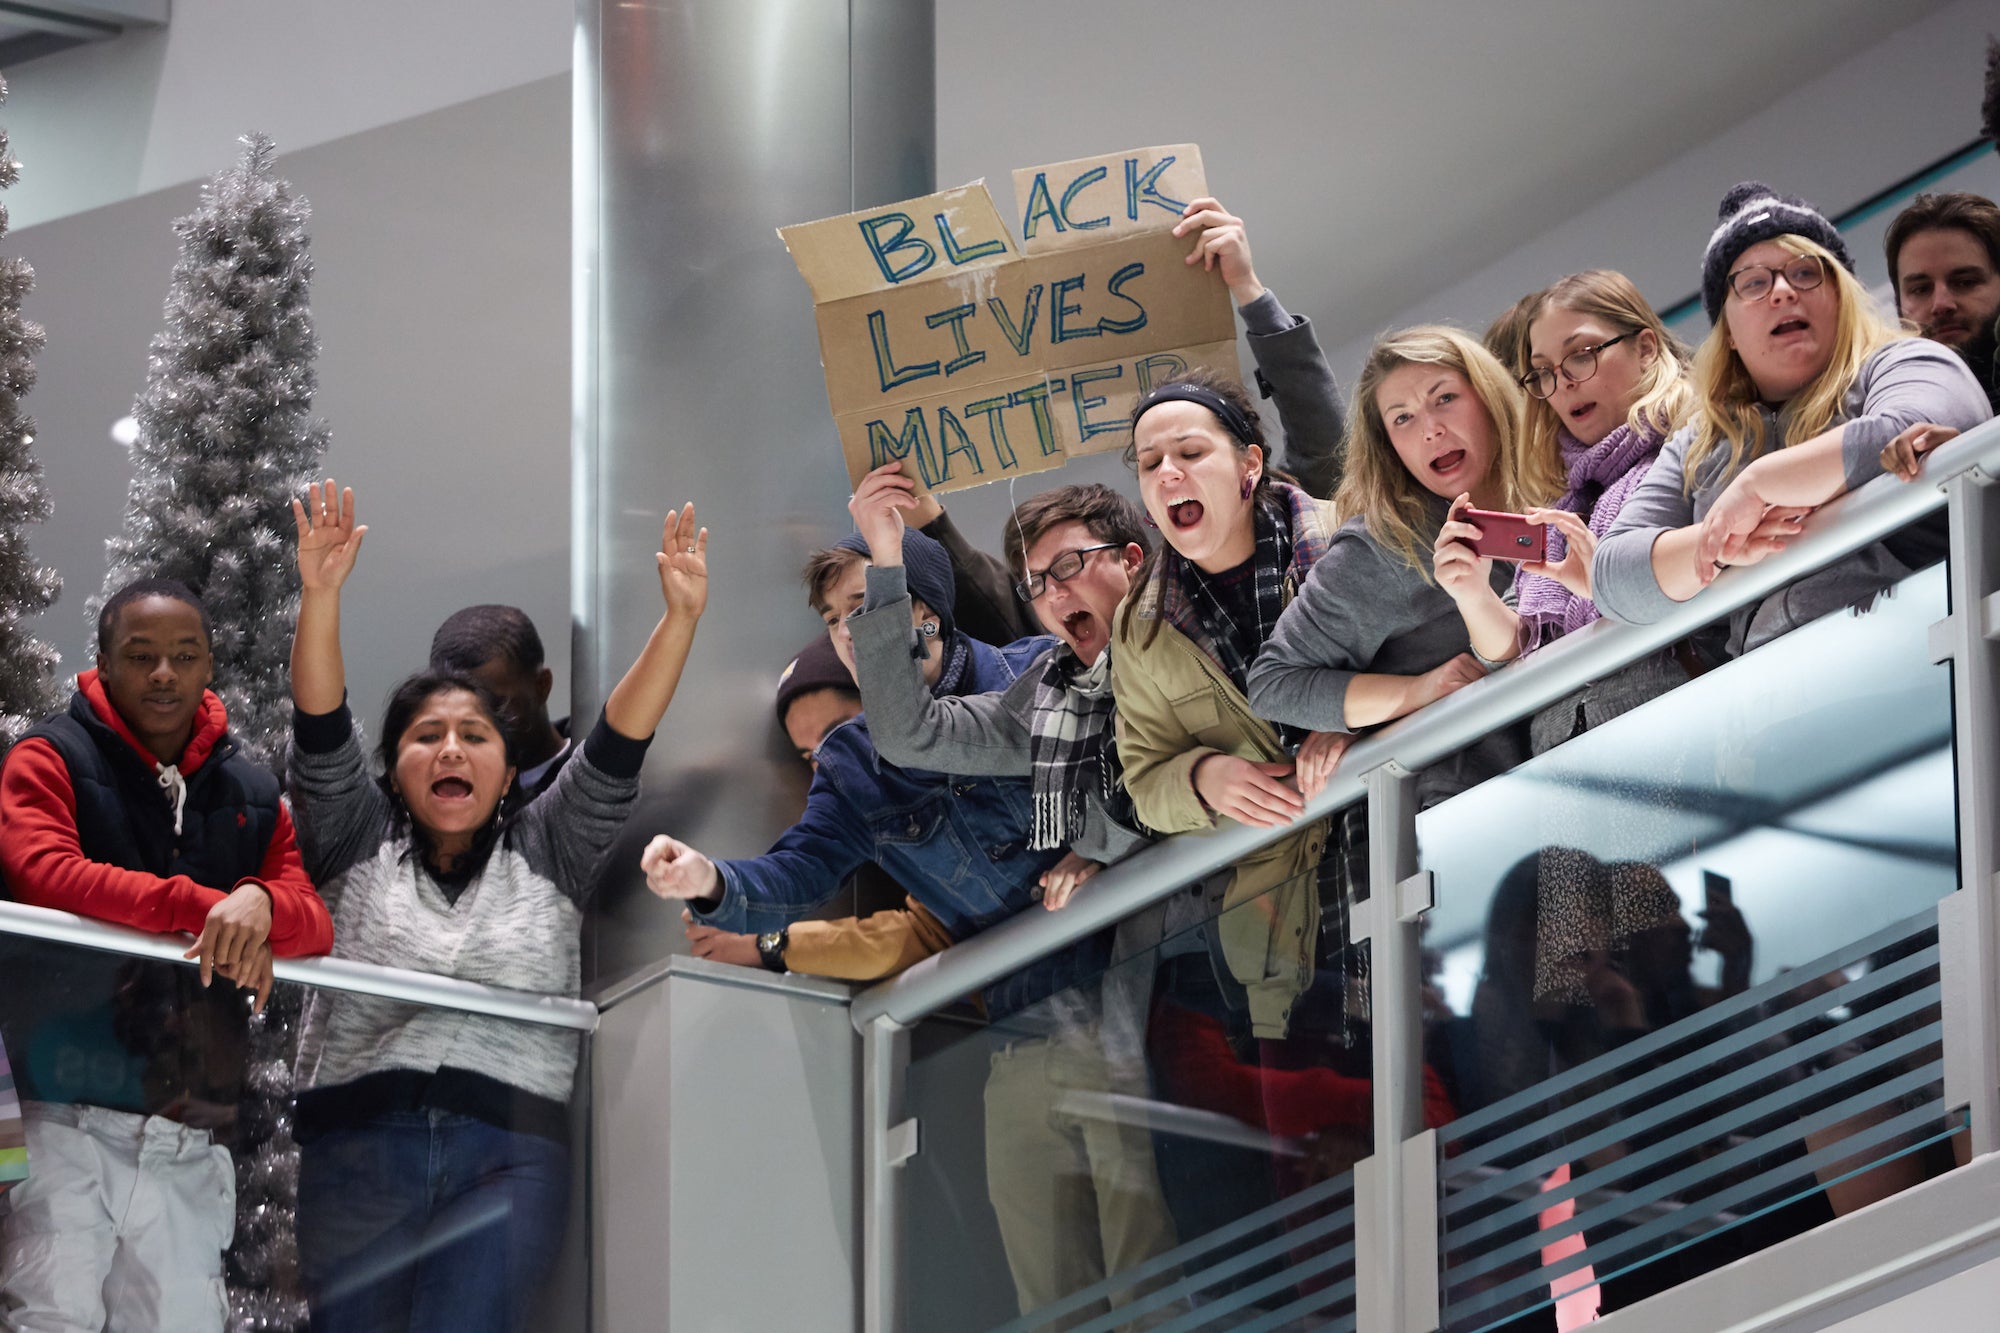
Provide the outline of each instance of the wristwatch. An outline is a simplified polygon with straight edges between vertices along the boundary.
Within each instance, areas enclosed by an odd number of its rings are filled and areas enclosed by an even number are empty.
[[[782,973],[787,971],[784,955],[788,946],[788,927],[756,936],[756,948],[762,966],[771,972]]]

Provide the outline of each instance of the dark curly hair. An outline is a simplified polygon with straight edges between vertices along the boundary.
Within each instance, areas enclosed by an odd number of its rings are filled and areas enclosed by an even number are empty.
[[[472,695],[500,738],[508,767],[517,768],[516,723],[499,697],[473,677],[456,670],[432,668],[412,675],[396,686],[388,700],[375,753],[381,770],[376,782],[390,800],[392,836],[407,835],[419,863],[443,888],[462,888],[482,871],[494,848],[503,844],[511,819],[507,792],[502,794],[495,808],[496,818],[486,820],[475,835],[471,849],[448,869],[439,869],[437,848],[429,833],[412,819],[409,809],[392,782],[404,735],[429,701],[441,693],[461,691]]]

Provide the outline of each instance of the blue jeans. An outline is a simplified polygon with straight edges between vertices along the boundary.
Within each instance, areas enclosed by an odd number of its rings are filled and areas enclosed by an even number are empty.
[[[482,1333],[521,1329],[566,1230],[570,1178],[567,1146],[538,1136],[507,1131],[465,1116],[439,1111],[385,1113],[359,1128],[337,1131],[301,1146],[297,1232],[314,1333]]]

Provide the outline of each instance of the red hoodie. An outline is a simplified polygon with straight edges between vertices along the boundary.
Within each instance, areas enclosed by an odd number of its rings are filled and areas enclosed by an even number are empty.
[[[160,933],[180,931],[199,936],[209,911],[227,895],[180,875],[164,878],[90,859],[81,848],[71,776],[55,748],[45,740],[30,737],[13,747],[0,771],[0,871],[17,900]],[[329,913],[304,870],[288,809],[280,802],[275,827],[257,875],[238,882],[261,884],[271,898],[272,926],[269,942],[275,956],[290,957],[327,953],[333,940]],[[184,776],[191,776],[206,761],[228,727],[224,706],[214,693],[205,690],[192,734],[176,766]],[[149,768],[157,763],[116,712],[93,668],[78,676],[77,687],[99,719],[144,758]]]

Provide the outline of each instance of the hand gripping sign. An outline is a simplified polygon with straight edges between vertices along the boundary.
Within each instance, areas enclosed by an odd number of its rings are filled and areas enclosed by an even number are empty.
[[[1061,466],[1069,457],[1124,447],[1133,404],[1152,384],[1197,364],[1239,375],[1232,308],[1219,273],[1184,263],[1190,244],[1170,234],[1187,202],[1207,193],[1198,146],[1177,144],[1028,169],[1014,173],[1018,243],[981,182],[878,208],[779,230],[812,292],[829,397],[851,479],[898,458],[924,490],[949,491]]]

